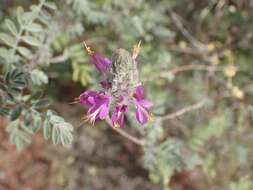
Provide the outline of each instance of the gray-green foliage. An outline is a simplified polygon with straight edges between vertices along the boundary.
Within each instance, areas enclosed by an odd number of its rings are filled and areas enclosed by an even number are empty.
[[[193,168],[197,165],[200,160],[199,156],[193,154],[186,149],[183,139],[168,137],[162,141],[165,130],[162,127],[162,122],[158,119],[152,125],[147,126],[145,133],[146,133],[146,141],[144,149],[143,164],[145,168],[149,170],[149,176],[151,180],[155,183],[160,184],[163,189],[169,189],[168,184],[173,174],[180,171],[184,169],[189,169]]]
[[[29,75],[25,72],[21,70],[17,69],[13,69],[7,73],[0,84],[1,103],[1,107],[0,111],[1,115],[9,118],[10,123],[6,129],[9,134],[10,142],[16,145],[17,149],[20,150],[27,145],[31,143],[31,135],[35,134],[39,129],[43,127],[43,131],[45,136],[45,128],[50,128],[53,132],[52,139],[55,145],[60,142],[64,145],[67,145],[71,143],[73,139],[72,133],[74,128],[69,123],[65,122],[63,118],[54,114],[50,111],[46,111],[46,115],[43,110],[47,108],[49,104],[48,100],[42,98],[38,91],[34,94],[23,96],[22,92],[24,89],[29,87]],[[52,135],[48,134],[46,139],[48,139]]]
[[[51,3],[44,1],[46,0],[41,0],[38,5],[32,5],[29,11],[24,11],[23,7],[18,7],[16,13],[16,19],[14,20],[6,19],[5,22],[6,29],[6,33],[0,33],[0,40],[7,46],[0,49],[0,56],[4,59],[4,63],[9,64],[13,63],[30,61],[40,56],[39,50],[43,49],[45,41],[47,37],[47,28],[51,19],[50,11],[49,13],[47,9],[56,9],[56,7]]]
[[[45,140],[51,138],[53,143],[56,145],[60,143],[65,146],[70,145],[73,140],[73,134],[72,136],[73,129],[72,125],[68,123],[61,117],[55,114],[49,110],[44,114],[37,111],[32,108],[28,109],[23,108],[21,106],[17,106],[12,113],[11,117],[11,121],[5,130],[9,133],[10,142],[16,145],[17,149],[19,151],[31,143],[31,136],[35,134],[38,130],[42,129]]]
[[[1,102],[3,105],[9,102],[14,103],[19,100],[21,95],[22,89],[28,86],[29,82],[29,77],[28,73],[18,69],[13,69],[6,73],[4,77],[2,77],[2,81],[0,81],[1,98]]]
[[[187,146],[195,151],[202,149],[206,142],[213,137],[218,137],[222,135],[226,128],[226,119],[224,115],[220,115],[218,116],[213,118],[207,125],[197,126],[194,128],[193,132],[190,137],[187,143]]]
[[[73,136],[72,135],[73,129],[72,125],[68,123],[61,117],[55,114],[51,111],[47,111],[44,122],[43,127],[43,134],[45,139],[53,138],[52,139],[52,140],[54,144],[58,144],[60,143],[65,146],[70,144],[73,140]]]
[[[55,4],[44,0],[40,0],[38,5],[32,5],[26,12],[22,7],[18,7],[15,16],[13,20],[7,18],[4,22],[5,32],[0,33],[0,39],[3,45],[0,49],[0,54],[2,67],[4,74],[0,79],[0,114],[8,119],[9,123],[6,129],[9,135],[11,143],[15,144],[19,151],[31,143],[31,136],[35,134],[40,128],[43,128],[44,135],[46,139],[51,138],[54,144],[70,145],[73,139],[73,126],[65,121],[64,119],[51,111],[47,111],[49,105],[49,101],[43,97],[43,93],[39,87],[48,84],[49,80],[48,77],[42,69],[44,65],[49,65],[51,57],[50,47],[53,40],[51,40],[50,31],[52,16],[52,12],[57,9]],[[49,127],[52,134],[45,135],[45,132]]]
[[[30,135],[34,133],[29,132],[31,131],[29,130],[28,130],[22,126],[21,128],[18,122],[19,121],[12,121],[8,126],[6,129],[6,130],[9,134],[10,142],[13,144],[15,144],[18,151],[22,150],[24,147],[31,143],[31,139]]]
[[[164,188],[165,190],[168,185],[170,178],[173,174],[174,172],[178,170],[179,171],[184,164],[181,156],[182,154],[181,149],[182,151],[182,145],[179,140],[173,139],[168,139],[162,143],[155,146],[148,147],[145,149],[144,162],[144,167],[148,169],[150,173],[149,176],[151,180],[155,183],[161,184]]]

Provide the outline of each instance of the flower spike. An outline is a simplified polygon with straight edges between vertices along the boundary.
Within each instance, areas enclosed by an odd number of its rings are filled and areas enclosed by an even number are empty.
[[[152,107],[152,103],[147,98],[146,100],[144,89],[139,80],[139,78],[136,59],[140,52],[141,41],[133,47],[132,53],[129,52],[123,49],[117,49],[113,55],[111,60],[97,53],[92,51],[90,47],[83,41],[83,45],[89,56],[91,62],[102,77],[103,77],[99,84],[104,88],[100,91],[87,90],[80,95],[73,103],[79,102],[82,106],[86,107],[87,111],[83,119],[83,121],[89,122],[94,125],[97,120],[104,120],[110,117],[112,126],[116,128],[123,127],[124,125],[126,114],[134,105],[135,108],[135,117],[140,126],[152,121],[152,116],[150,113],[150,108]]]

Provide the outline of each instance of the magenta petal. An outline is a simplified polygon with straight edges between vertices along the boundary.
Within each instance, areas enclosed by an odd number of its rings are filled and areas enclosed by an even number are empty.
[[[94,105],[88,109],[87,114],[88,115],[89,115],[95,112],[99,109],[99,106],[98,105]]]
[[[137,121],[141,124],[144,124],[148,122],[148,120],[149,116],[147,111],[143,108],[140,106],[138,107],[137,108],[136,113],[136,117]]]
[[[136,87],[134,94],[134,96],[137,100],[144,99],[144,88],[141,86],[137,86],[139,87]]]
[[[133,97],[134,97],[134,101],[133,101],[137,109],[135,114],[136,116],[137,121],[141,124],[143,124],[147,123],[149,119],[149,115],[148,111],[149,109],[152,105],[152,103],[146,99],[145,100],[144,88],[141,86],[137,86],[139,87],[136,87]]]
[[[109,113],[109,106],[105,104],[104,103],[101,107],[100,113],[99,114],[99,118],[102,120],[106,118]]]
[[[148,100],[144,99],[143,100],[139,100],[138,102],[141,106],[145,108],[149,108],[152,107],[153,104]]]
[[[117,111],[115,110],[112,113],[112,117],[111,117],[112,123],[116,123],[116,120],[117,120]],[[115,108],[116,109],[116,108]]]
[[[122,125],[123,127],[124,123],[125,112],[127,112],[127,110],[128,110],[126,105],[118,105],[120,106],[116,106],[112,113],[112,118],[111,118],[113,125],[114,126],[116,127],[117,126],[121,127]]]
[[[107,58],[105,57],[103,60],[105,66],[106,64],[108,68],[111,64],[111,61]]]
[[[98,93],[94,91],[86,91],[79,96],[79,100],[80,104],[84,105],[85,106],[92,106],[90,105],[94,104],[93,98],[94,100],[98,95]]]
[[[95,98],[93,97],[88,97],[87,100],[87,102],[91,104],[95,104]]]
[[[94,54],[96,55],[92,55],[91,60],[91,62],[95,65],[96,69],[100,72],[103,72],[107,70],[111,67],[111,61],[107,58],[102,57],[100,54]]]
[[[94,91],[86,91],[79,96],[79,100],[80,104],[87,106],[88,106],[88,110],[85,119],[86,117],[86,121],[88,121],[94,124],[94,122],[98,119],[104,120],[108,115],[109,113],[109,108],[111,100],[111,97],[104,92],[100,92],[98,93]]]
[[[105,92],[95,93],[90,91],[86,91],[88,92],[82,96],[83,100],[86,104],[90,106],[87,112],[87,117],[89,122],[94,123],[98,118],[102,120],[106,118],[107,117],[109,113],[109,108],[111,99],[112,98],[104,93]],[[89,96],[90,95],[92,96]]]

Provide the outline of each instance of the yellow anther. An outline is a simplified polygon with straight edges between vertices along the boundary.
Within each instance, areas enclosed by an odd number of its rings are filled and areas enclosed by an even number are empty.
[[[215,44],[213,43],[209,43],[207,46],[208,51],[210,52],[214,50],[215,48]]]
[[[84,42],[86,41],[83,41],[83,45],[86,50],[86,51],[89,55],[93,55],[94,54],[94,50],[93,52],[89,46],[86,46],[88,45]]]
[[[89,123],[93,126],[95,126],[94,123],[95,125],[95,120],[93,120],[90,118],[86,116],[83,116],[82,119],[83,122],[88,123]]]
[[[114,126],[112,127],[116,128],[120,128],[120,125],[116,123],[112,125]]]
[[[227,66],[226,66],[223,71],[225,76],[229,78],[231,78],[235,76],[237,71],[237,68],[235,66],[231,65]]]
[[[141,41],[139,41],[138,45],[134,45],[133,47],[132,54],[133,59],[136,59],[140,52],[141,48],[140,45],[141,47]]]
[[[180,41],[179,44],[178,44],[181,49],[183,49],[187,48],[187,43],[184,41]]]
[[[238,88],[240,87],[234,86],[232,89],[232,95],[237,98],[239,99],[243,99],[244,97],[244,92],[240,89]]]
[[[154,119],[152,114],[149,114],[148,117],[148,122],[153,122]]]

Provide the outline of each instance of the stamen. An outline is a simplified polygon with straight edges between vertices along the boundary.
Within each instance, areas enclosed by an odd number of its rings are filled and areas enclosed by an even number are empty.
[[[91,123],[94,127],[95,120],[96,122],[96,117],[99,113],[101,109],[101,107],[99,108],[94,112],[93,113],[86,116],[84,116],[85,120],[85,121]]]
[[[86,45],[88,44],[85,43],[85,41],[83,41],[83,45],[89,55],[93,55],[94,54],[94,50],[93,52],[90,47]]]
[[[74,100],[74,101],[69,103],[70,105],[79,103],[80,99],[79,97],[75,97]]]
[[[88,119],[87,116],[83,116],[81,119],[82,121],[87,122]]]
[[[95,120],[94,121],[91,117],[85,116],[82,118],[83,122],[92,124],[92,126],[94,126]]]
[[[114,126],[112,127],[116,128],[120,128],[120,125],[116,123],[112,125]]]
[[[134,45],[133,47],[132,54],[132,58],[135,59],[136,59],[140,52],[141,48],[140,45],[141,47],[141,39],[138,44],[139,45]]]
[[[80,119],[82,120],[79,124],[78,126],[81,126],[85,123],[87,122],[82,119],[84,118]]]
[[[148,122],[153,122],[154,120],[152,113],[148,114]]]

